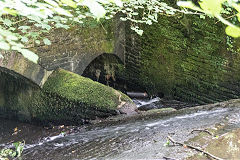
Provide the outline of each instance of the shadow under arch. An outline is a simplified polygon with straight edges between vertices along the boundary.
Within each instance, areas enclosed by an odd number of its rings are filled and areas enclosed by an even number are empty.
[[[28,89],[28,87],[35,88],[41,88],[36,82],[29,78],[24,76],[24,75],[18,73],[13,70],[8,69],[0,66],[0,78],[1,76],[0,83],[0,91],[1,89],[1,88],[9,86],[13,87],[17,87],[21,86],[22,87],[27,86]]]
[[[34,97],[34,92],[40,90],[40,89],[39,85],[27,78],[22,75],[15,72],[2,67],[0,67],[0,117],[14,119],[18,119],[26,121],[30,120],[28,116],[29,115],[27,111],[25,110],[30,106],[27,106],[28,102],[30,102],[32,97]]]
[[[118,79],[118,78],[116,74],[119,70],[120,68],[124,66],[124,65],[121,59],[115,54],[104,53],[98,56],[90,62],[83,72],[82,76],[87,77],[95,81],[97,81],[103,84],[111,86],[115,88],[115,84],[117,83]]]

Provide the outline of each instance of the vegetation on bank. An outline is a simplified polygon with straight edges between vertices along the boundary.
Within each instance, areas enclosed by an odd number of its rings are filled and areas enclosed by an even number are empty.
[[[197,15],[182,15],[170,17],[161,16],[159,22],[150,26],[144,24],[140,26],[144,31],[143,35],[139,36],[132,31],[126,37],[128,46],[134,44],[130,47],[127,47],[126,68],[122,71],[128,82],[134,82],[148,91],[148,93],[155,95],[161,95],[182,101],[186,101],[201,104],[213,103],[231,99],[238,98],[240,94],[239,83],[240,78],[238,73],[240,69],[239,65],[239,39],[234,39],[224,34],[225,26],[213,18],[205,17],[204,21]]]
[[[81,1],[75,0],[46,0],[42,1],[32,0],[22,0],[18,1],[10,0],[8,1],[0,1],[0,49],[7,50],[13,50],[19,52],[28,59],[36,63],[38,62],[38,56],[28,49],[26,47],[27,45],[34,46],[42,43],[46,45],[51,45],[50,40],[43,34],[48,32],[52,29],[59,28],[63,28],[67,29],[78,24],[84,23],[86,19],[91,18],[98,20],[101,18],[110,19],[114,17],[117,14],[121,15],[121,20],[130,22],[130,28],[140,35],[143,35],[143,30],[140,26],[143,24],[151,25],[156,22],[159,22],[159,15],[176,16],[178,15],[175,13],[193,14],[197,14],[204,18],[208,16],[216,17],[218,20],[227,25],[226,32],[229,36],[240,37],[240,30],[237,24],[238,22],[239,14],[234,14],[240,12],[240,8],[238,1],[230,0],[205,0],[197,2],[188,1],[174,1],[175,3],[171,6],[165,2],[161,2],[154,0],[143,0],[139,1],[135,0],[85,0]],[[197,12],[192,12],[188,10],[176,7],[176,2],[179,6],[192,9]],[[236,17],[234,21],[224,16],[229,14]]]
[[[92,0],[90,4],[88,0],[79,2],[71,0],[57,1],[47,0],[49,1],[21,1],[17,4],[12,1],[0,1],[0,49],[7,50],[14,50],[20,52],[27,58],[37,63],[39,57],[24,46],[30,44],[30,47],[41,44],[48,45],[52,43],[45,37],[41,37],[44,33],[48,33],[50,29],[57,28],[68,28],[76,23],[85,23],[82,20],[90,17],[99,19],[101,17],[111,18],[118,13],[123,13],[121,20],[130,22],[130,28],[139,34],[144,36],[141,39],[143,63],[141,70],[140,78],[147,87],[156,90],[151,92],[163,91],[167,94],[171,94],[181,99],[197,99],[199,103],[212,102],[232,97],[234,97],[236,93],[232,86],[228,87],[218,82],[225,80],[231,81],[231,75],[238,72],[239,68],[234,68],[234,71],[227,71],[224,67],[238,65],[238,62],[227,59],[225,53],[219,44],[224,41],[222,29],[219,30],[213,27],[214,33],[211,33],[211,26],[199,23],[197,19],[190,28],[185,22],[180,26],[158,17],[160,14],[169,15],[173,15],[177,12],[187,13],[183,10],[178,10],[168,6],[166,3],[161,3],[157,1],[150,1],[146,0],[140,1],[135,0],[124,3],[120,0],[116,1],[104,1]],[[90,119],[98,117],[105,117],[114,114],[117,107],[123,101],[131,101],[127,96],[111,88],[107,87],[75,74],[60,69],[54,72],[45,85],[43,89],[26,87],[25,84],[15,87],[16,83],[6,86],[1,86],[0,95],[0,108],[1,112],[12,113],[20,117],[39,121],[54,122],[77,122],[83,119]],[[225,32],[232,37],[240,37],[240,29],[238,28],[240,7],[238,1],[224,0],[219,1],[215,0],[204,0],[197,4],[189,3],[189,1],[185,3],[181,2],[181,6],[196,10],[198,14],[205,18],[200,12],[213,16],[228,26]],[[20,156],[22,151],[22,147],[16,147],[16,152],[12,150],[0,150],[0,159],[9,156],[13,157]],[[235,15],[235,19],[229,19],[234,22],[227,21],[228,18],[221,15],[227,11],[221,12],[225,8],[232,8],[231,14]],[[108,43],[102,46],[112,52],[112,43]],[[200,59],[204,59],[202,62],[195,64],[195,58]],[[159,22],[154,28],[148,27],[154,22]],[[138,16],[138,10],[144,9],[142,16]],[[162,46],[157,46],[159,41],[164,42]],[[176,27],[180,30],[176,31],[172,26]],[[143,34],[144,27],[146,27],[146,33]],[[225,73],[230,73],[230,76],[226,77]],[[192,32],[196,33],[196,36],[192,36]],[[0,53],[0,59],[4,57]],[[206,33],[201,32],[202,30],[207,31]],[[202,73],[199,77],[198,71]],[[207,92],[213,90],[218,92]],[[166,47],[166,43],[171,45]],[[165,25],[170,27],[161,27]],[[225,46],[228,42],[222,45]],[[106,14],[108,10],[109,15]]]
[[[13,142],[14,149],[6,148],[0,150],[0,160],[9,160],[9,158],[14,158],[21,157],[22,151],[23,153],[23,148],[25,144],[21,142],[15,142],[14,144]]]
[[[191,101],[199,103],[213,103],[217,101],[217,98],[221,99],[220,95],[212,96],[212,102],[211,99],[204,99],[204,96],[198,94],[209,94],[210,89],[215,92],[213,89],[223,81],[224,72],[226,72],[225,63],[230,53],[226,50],[227,46],[225,39],[226,39],[226,35],[221,33],[225,32],[222,24],[214,25],[215,21],[213,19],[207,18],[203,21],[197,16],[188,15],[190,16],[183,15],[182,17],[171,17],[173,18],[161,17],[162,21],[149,27],[150,26],[144,26],[145,31],[142,37],[139,37],[140,41],[142,62],[140,78],[147,87],[152,87],[148,89],[154,93],[161,91],[167,96],[175,96],[174,98],[184,101]],[[148,86],[149,81],[153,87]],[[184,90],[190,95],[185,94]]]
[[[0,88],[0,104],[1,116],[5,116],[14,117],[22,121],[34,121],[42,123],[51,123],[49,122],[58,123],[79,124],[84,123],[85,120],[94,119],[98,117],[104,118],[112,115],[116,115],[118,107],[122,102],[128,102],[133,103],[131,99],[124,94],[112,88],[91,80],[91,79],[83,77],[74,73],[62,69],[58,69],[53,73],[45,84],[42,89],[33,86],[24,79],[14,77],[5,73],[1,73]]]
[[[43,90],[50,93],[56,94],[71,101],[77,101],[88,104],[88,105],[92,106],[96,106],[102,108],[116,109],[116,108],[121,102],[122,101],[131,102],[131,99],[124,94],[112,88],[99,83],[92,80],[88,78],[83,77],[79,75],[62,69],[59,69],[53,73],[49,78],[47,82],[44,85]]]

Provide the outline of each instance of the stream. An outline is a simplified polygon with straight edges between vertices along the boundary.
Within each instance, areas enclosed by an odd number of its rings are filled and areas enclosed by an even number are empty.
[[[190,134],[193,129],[202,129],[212,127],[217,124],[226,123],[225,131],[240,127],[240,108],[236,107],[234,108],[218,108],[207,111],[201,111],[190,114],[185,114],[174,116],[166,116],[161,118],[155,119],[141,120],[105,126],[89,125],[77,127],[75,126],[57,126],[52,128],[51,129],[4,119],[0,119],[0,148],[7,147],[11,147],[12,142],[25,140],[26,143],[23,152],[22,159],[31,160],[41,159],[42,160],[72,160],[101,159],[162,159],[165,157],[169,157],[177,159],[183,159],[191,154],[193,151],[187,149],[179,146],[170,147],[165,145],[167,141],[166,137],[169,135],[178,141],[183,142],[195,136],[195,134]],[[148,103],[153,103],[153,99],[151,102],[145,102]]]

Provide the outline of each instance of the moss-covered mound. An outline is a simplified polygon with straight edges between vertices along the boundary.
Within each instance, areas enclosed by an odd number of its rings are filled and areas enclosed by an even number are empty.
[[[96,118],[97,117],[103,118],[117,114],[117,109],[122,102],[128,102],[132,103],[131,99],[122,93],[118,91],[87,78],[78,75],[71,72],[61,69],[54,71],[45,84],[42,89],[32,85],[26,79],[22,79],[18,77],[14,77],[6,73],[0,73],[1,78],[0,81],[0,116],[15,118],[24,121],[33,121],[42,123],[46,123],[77,124],[83,123],[87,120]]]
[[[92,80],[88,78],[83,77],[77,74],[61,69],[59,69],[52,74],[44,85],[43,89],[47,92],[56,94],[71,101],[81,102],[87,104],[87,105],[96,107],[101,108],[116,109],[117,106],[123,101],[131,101],[131,99],[122,93],[112,88],[99,83]]]
[[[127,48],[126,57],[126,67],[127,79],[132,83],[142,87],[152,94],[156,94],[160,93],[181,101],[187,101],[201,104],[212,103],[240,97],[239,76],[239,50],[236,52],[230,51],[233,44],[231,38],[226,36],[224,31],[225,27],[212,18],[207,18],[203,21],[199,16],[193,15],[183,15],[181,16],[172,16],[174,17],[159,16],[159,22],[152,25],[143,25],[141,26],[144,31],[143,36],[138,36],[133,32],[129,30],[127,37],[127,46],[132,46]]]

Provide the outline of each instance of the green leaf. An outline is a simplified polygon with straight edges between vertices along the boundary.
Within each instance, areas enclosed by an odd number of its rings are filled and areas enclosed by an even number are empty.
[[[240,11],[240,5],[239,4],[233,3],[232,5],[239,13]]]
[[[15,16],[19,13],[16,11],[17,10],[7,8],[2,9],[8,14]]]
[[[15,31],[16,29],[17,28],[11,27],[7,30],[11,31]]]
[[[7,50],[11,49],[10,48],[10,45],[7,43],[3,41],[0,41],[0,49]]]
[[[127,19],[125,18],[121,17],[119,18],[123,21],[127,21]]]
[[[28,38],[27,37],[23,37],[22,36],[21,41],[25,43],[28,42]]]
[[[177,4],[178,6],[186,8],[191,8],[191,9],[195,7],[195,4],[193,2],[189,1],[178,1]]]
[[[30,28],[30,26],[21,26],[19,27],[18,28],[18,29],[23,30],[31,29]]]
[[[15,41],[10,41],[9,44],[13,47],[11,48],[15,47],[22,48],[25,46],[23,44],[14,42]]]
[[[77,6],[75,2],[71,0],[61,0],[61,2],[73,8],[77,8]]]
[[[206,18],[205,15],[200,15],[201,20],[202,19],[205,19]]]
[[[16,150],[20,144],[20,142],[14,142],[13,144],[15,148]]]
[[[148,20],[147,19],[146,24],[151,25],[152,25],[152,21],[150,20]]]
[[[136,12],[133,12],[132,15],[138,15],[140,13]]]
[[[26,58],[35,63],[37,63],[37,62],[39,58],[36,54],[29,50],[25,49],[20,49],[22,50],[19,50],[25,58]]]
[[[198,11],[202,12],[202,10],[198,7],[191,1],[179,1],[178,0],[177,5],[181,7],[188,8]]]
[[[30,36],[35,39],[39,36],[39,33],[35,32],[29,32],[27,36]]]
[[[226,1],[227,0],[201,0],[203,1],[199,1],[199,3],[202,9],[205,11],[209,12],[214,15],[219,15],[221,13],[222,7],[222,3]]]
[[[44,0],[45,2],[55,7],[58,7],[58,4],[52,0]]]
[[[117,6],[122,7],[123,7],[123,2],[120,0],[113,0],[113,1]]]
[[[49,39],[45,38],[43,40],[44,44],[49,45],[51,45],[51,41]]]
[[[131,29],[135,31],[138,35],[142,36],[143,32],[144,31],[138,28],[140,27],[136,26],[131,26]]]
[[[237,16],[239,23],[240,21],[240,13],[237,13],[236,16]]]
[[[97,2],[94,0],[85,0],[81,3],[86,6],[90,9],[90,11],[97,19],[101,18],[106,14],[106,10],[104,9],[102,5],[101,5]]]
[[[225,32],[226,30],[226,35],[227,33],[230,37],[231,36],[235,38],[240,37],[240,28],[237,27],[227,26]]]
[[[3,22],[3,24],[9,27],[12,25],[12,21],[8,19],[4,19]]]
[[[137,34],[139,34],[141,37],[143,33],[143,30],[136,30]]]
[[[7,39],[8,41],[13,40],[14,41],[18,40],[18,37],[12,34],[8,34],[10,35],[7,35]]]
[[[60,28],[69,29],[69,27],[70,26],[66,25],[60,23],[58,23],[54,26],[57,28]]]
[[[39,40],[35,40],[36,45],[37,44],[40,44],[40,41]]]
[[[36,23],[41,23],[41,18],[39,16],[31,15],[32,16],[28,16],[28,18],[34,21],[36,22],[34,23],[38,22]]]
[[[51,26],[47,24],[42,24],[42,26],[40,26],[44,29],[47,29],[49,31],[51,28]]]
[[[58,14],[67,16],[68,17],[72,17],[73,16],[69,11],[65,10],[64,9],[59,7],[60,8],[54,8],[54,9]]]

